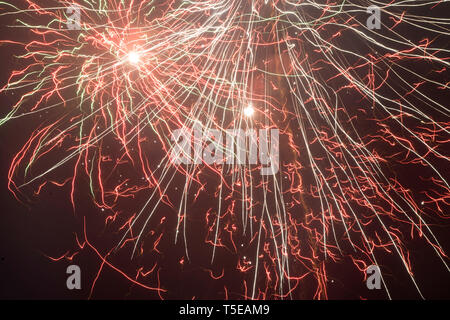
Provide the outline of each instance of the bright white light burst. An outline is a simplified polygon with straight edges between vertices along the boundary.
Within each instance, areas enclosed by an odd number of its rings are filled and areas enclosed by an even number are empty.
[[[140,56],[137,52],[133,51],[131,51],[128,55],[128,61],[132,64],[138,64],[140,61]]]
[[[252,105],[247,106],[244,110],[244,114],[246,117],[250,117],[254,115],[255,111],[255,110]]]

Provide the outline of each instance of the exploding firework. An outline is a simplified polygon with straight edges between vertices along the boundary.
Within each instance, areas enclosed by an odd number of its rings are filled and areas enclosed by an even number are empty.
[[[90,250],[101,264],[91,288],[91,296],[103,269],[110,268],[133,284],[149,290],[149,296],[193,298],[182,292],[176,282],[199,271],[204,274],[212,289],[206,292],[204,286],[188,290],[196,297],[240,298],[269,299],[328,298],[329,269],[348,260],[354,264],[354,276],[364,280],[369,265],[383,266],[386,259],[400,265],[421,297],[422,293],[414,272],[415,257],[408,246],[413,240],[422,243],[420,254],[429,251],[439,258],[443,269],[449,271],[446,252],[432,231],[431,223],[438,224],[447,220],[450,189],[448,182],[449,114],[447,106],[449,94],[449,19],[439,15],[450,7],[441,1],[393,1],[389,3],[360,1],[135,1],[131,0],[77,1],[26,1],[16,4],[2,3],[2,17],[15,17],[11,30],[28,30],[28,41],[11,38],[0,43],[17,48],[21,68],[13,71],[1,93],[18,97],[0,123],[36,119],[32,133],[11,162],[8,187],[22,203],[54,187],[69,189],[68,199],[84,224],[73,245],[60,259],[76,260],[76,256]],[[367,27],[367,8],[375,3],[382,18],[379,30]],[[79,211],[88,198],[98,209]],[[388,278],[381,277],[387,297],[391,297]],[[173,160],[180,153],[185,161]]]

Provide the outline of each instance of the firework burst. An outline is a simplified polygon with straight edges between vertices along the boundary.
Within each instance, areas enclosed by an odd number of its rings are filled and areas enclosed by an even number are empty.
[[[9,187],[19,201],[25,201],[49,188],[70,186],[70,199],[76,213],[82,199],[92,199],[98,210],[82,213],[83,230],[76,238],[76,245],[59,259],[74,259],[74,255],[87,250],[94,252],[102,263],[92,287],[91,295],[103,268],[110,267],[132,283],[145,288],[163,298],[171,297],[171,289],[164,283],[164,273],[182,273],[196,265],[207,275],[214,288],[213,295],[222,298],[283,299],[328,298],[329,275],[327,269],[350,258],[362,282],[370,265],[383,266],[383,258],[393,255],[422,297],[414,272],[414,258],[407,245],[417,239],[441,260],[443,268],[449,271],[446,253],[429,225],[447,220],[450,189],[448,182],[449,140],[449,52],[447,48],[450,20],[439,15],[450,7],[441,1],[392,1],[388,3],[360,1],[118,1],[38,1],[28,0],[14,5],[2,3],[2,16],[17,19],[12,28],[27,28],[30,41],[2,40],[2,45],[17,46],[22,67],[12,72],[1,93],[18,97],[0,124],[32,117],[38,121],[32,133],[10,164]],[[197,127],[205,136],[192,136],[192,146],[206,147],[212,142],[208,132],[262,132],[267,129],[279,131],[279,169],[272,175],[261,175],[263,151],[256,162],[225,161],[211,164],[191,154],[188,164],[175,163],[172,156],[177,145],[172,132],[182,129],[193,133]],[[381,30],[367,28],[367,7],[377,4],[382,16]],[[215,150],[230,150],[230,144],[219,138]],[[77,9],[79,21],[78,28],[67,27]],[[390,299],[389,281],[382,276],[383,288]],[[101,248],[90,239],[104,233]],[[102,228],[91,227],[89,221],[103,219]]]

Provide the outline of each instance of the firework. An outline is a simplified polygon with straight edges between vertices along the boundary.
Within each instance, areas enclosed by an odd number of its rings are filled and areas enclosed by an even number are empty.
[[[17,5],[2,3],[2,16],[15,16],[14,28],[25,28],[31,37],[29,41],[6,39],[1,45],[17,46],[22,67],[12,72],[2,94],[20,93],[0,124],[32,117],[37,125],[10,164],[9,188],[20,202],[56,186],[70,186],[70,197],[75,213],[87,197],[99,208],[94,212],[82,212],[83,230],[77,235],[74,247],[59,259],[71,259],[83,251],[92,251],[102,263],[91,289],[91,295],[104,267],[108,268],[163,299],[172,296],[167,274],[185,274],[195,265],[208,277],[216,297],[262,299],[328,298],[329,268],[351,259],[362,282],[370,265],[383,266],[383,257],[393,256],[422,297],[408,244],[416,238],[443,262],[441,267],[449,271],[446,253],[431,229],[431,221],[446,221],[450,193],[448,175],[449,112],[446,104],[449,91],[448,19],[438,15],[449,7],[440,1],[394,1],[376,4],[383,18],[380,30],[367,27],[367,1],[97,1],[49,1],[44,6],[41,1],[29,0]],[[174,132],[187,132],[185,139],[192,148],[183,155],[187,161],[174,161],[173,154],[180,154],[179,137]],[[202,152],[224,155],[224,161],[205,161]],[[272,150],[279,150],[279,159],[273,163],[264,158]],[[265,166],[278,166],[270,175],[260,174]],[[383,288],[390,299],[389,281],[382,276]],[[102,219],[104,226],[98,229],[92,221]]]

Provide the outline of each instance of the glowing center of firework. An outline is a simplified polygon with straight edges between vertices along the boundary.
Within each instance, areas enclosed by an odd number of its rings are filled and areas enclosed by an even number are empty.
[[[130,63],[135,65],[139,63],[140,61],[140,55],[136,52],[135,51],[131,51],[128,55],[128,60]]]
[[[254,115],[255,111],[255,110],[252,105],[250,105],[246,107],[243,111],[244,111],[244,115],[248,117],[250,117]]]

